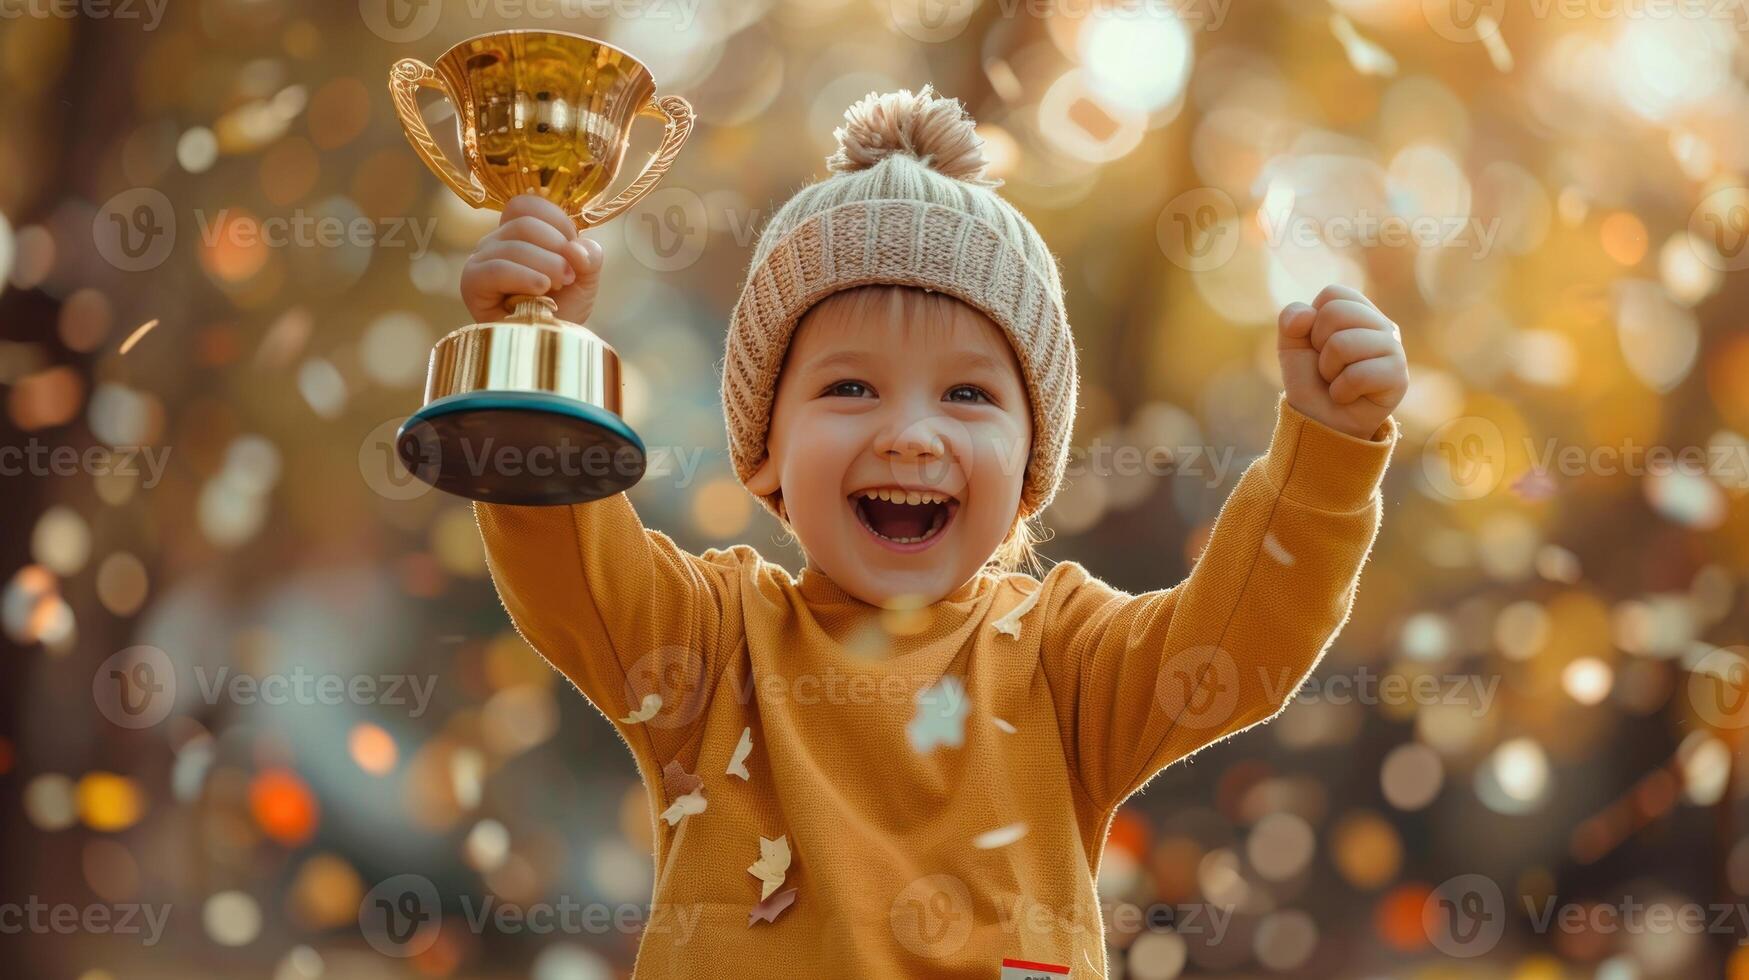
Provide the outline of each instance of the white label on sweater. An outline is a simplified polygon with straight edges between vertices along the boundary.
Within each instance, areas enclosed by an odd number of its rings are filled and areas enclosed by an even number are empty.
[[[1063,980],[1069,976],[1069,967],[1034,962],[1016,959],[1003,959],[1000,980]]]

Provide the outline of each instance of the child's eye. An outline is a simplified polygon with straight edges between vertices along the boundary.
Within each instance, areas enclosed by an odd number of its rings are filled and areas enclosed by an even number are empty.
[[[865,383],[858,381],[851,380],[837,382],[826,389],[824,394],[855,398],[864,397],[855,390],[870,391],[869,386]]]
[[[974,385],[967,384],[958,386],[948,391],[949,400],[965,400],[952,397],[957,393],[964,392],[971,392],[971,400],[975,402],[979,399],[993,404],[993,398],[982,389]]]

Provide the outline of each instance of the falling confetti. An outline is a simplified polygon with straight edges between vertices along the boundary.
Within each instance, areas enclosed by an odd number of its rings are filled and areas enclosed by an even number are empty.
[[[652,718],[659,712],[662,705],[662,697],[656,693],[650,693],[645,696],[640,707],[624,718],[619,719],[624,723],[632,724],[645,722]]]
[[[915,751],[924,753],[941,743],[955,748],[963,744],[965,719],[968,706],[963,683],[957,676],[947,675],[929,688],[916,694],[916,713],[906,730]]]
[[[751,752],[752,745],[750,727],[746,727],[743,731],[726,770],[726,774],[737,776],[745,780],[750,780],[750,774],[744,762]]]
[[[754,906],[750,912],[748,924],[750,927],[759,921],[772,922],[794,903],[798,889],[792,888],[773,894]]]
[[[1477,30],[1482,40],[1484,47],[1496,69],[1502,73],[1510,73],[1514,65],[1514,59],[1512,54],[1500,32],[1498,23],[1489,13],[1479,13],[1477,20]]]
[[[999,729],[1009,734],[1013,734],[1017,733],[1017,728],[1011,723],[1001,718],[992,716],[992,723]]]
[[[991,626],[998,632],[1014,639],[1019,639],[1021,619],[1035,606],[1043,591],[1042,585],[1002,617],[992,622]]]
[[[1332,15],[1331,24],[1333,31],[1342,44],[1352,66],[1363,75],[1394,76],[1398,67],[1395,58],[1377,44],[1361,36],[1346,16],[1338,13]]]
[[[704,812],[707,806],[707,802],[701,790],[682,795],[674,799],[673,803],[661,814],[661,818],[672,826],[678,824],[684,817]]]
[[[1007,826],[988,831],[977,836],[973,842],[974,846],[980,849],[994,849],[1006,846],[1015,842],[1024,837],[1028,830],[1026,822],[1018,822]]]
[[[676,759],[664,766],[664,787],[669,796],[673,798],[671,805],[661,814],[661,818],[672,826],[677,825],[682,818],[704,812],[707,806],[702,778],[688,771]]]
[[[149,332],[159,324],[159,319],[153,318],[137,328],[124,340],[119,349],[119,354],[125,355]]]
[[[786,834],[774,840],[760,837],[761,857],[747,870],[763,883],[761,901],[769,899],[775,890],[783,884],[791,859],[791,855]]]

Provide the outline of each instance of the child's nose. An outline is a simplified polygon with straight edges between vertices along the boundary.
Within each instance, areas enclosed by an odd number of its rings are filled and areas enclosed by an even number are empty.
[[[939,458],[946,454],[946,444],[935,417],[922,417],[909,420],[884,433],[878,443],[880,454],[889,459],[899,461],[912,461]]]

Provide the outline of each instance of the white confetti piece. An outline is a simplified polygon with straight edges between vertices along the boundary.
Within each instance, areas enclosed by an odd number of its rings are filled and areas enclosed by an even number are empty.
[[[1510,73],[1514,65],[1514,59],[1512,54],[1500,32],[1498,22],[1487,13],[1481,13],[1477,19],[1477,30],[1485,48],[1495,68],[1502,73]]]
[[[1398,67],[1396,60],[1379,45],[1361,36],[1346,16],[1338,13],[1332,15],[1331,24],[1333,31],[1342,44],[1352,67],[1363,75],[1395,76]]]
[[[993,849],[1003,847],[1013,843],[1024,837],[1028,830],[1027,824],[1023,822],[1018,822],[1007,826],[988,831],[977,836],[973,842],[974,846],[981,849]]]
[[[1021,619],[1034,607],[1044,590],[1042,584],[1006,614],[991,623],[993,629],[1014,639],[1019,639]]]
[[[750,754],[752,746],[750,727],[746,727],[743,731],[726,770],[726,774],[737,776],[745,780],[750,780],[750,774],[744,762]]]
[[[126,355],[142,338],[159,324],[159,319],[154,318],[144,323],[133,331],[123,342],[117,352],[121,355]]]
[[[624,718],[620,719],[621,722],[629,724],[645,722],[652,718],[659,712],[662,705],[662,697],[656,693],[650,693],[645,696],[640,707]]]
[[[676,797],[670,807],[661,814],[661,818],[672,826],[677,824],[684,817],[704,812],[707,806],[707,802],[701,790]]]
[[[763,883],[761,898],[762,902],[770,898],[773,892],[782,885],[791,861],[791,854],[787,840],[787,835],[783,835],[773,841],[760,836],[761,857],[747,870]]]
[[[915,751],[923,753],[940,744],[956,747],[962,745],[964,738],[964,724],[968,706],[963,683],[958,676],[947,675],[928,688],[916,694],[916,713],[907,727],[907,733]]]
[[[1263,543],[1265,550],[1280,564],[1284,566],[1292,566],[1295,562],[1295,558],[1270,531],[1266,536]]]
[[[1017,728],[1011,723],[999,717],[992,717],[992,723],[1001,730],[1009,734],[1013,734],[1017,733]]]

